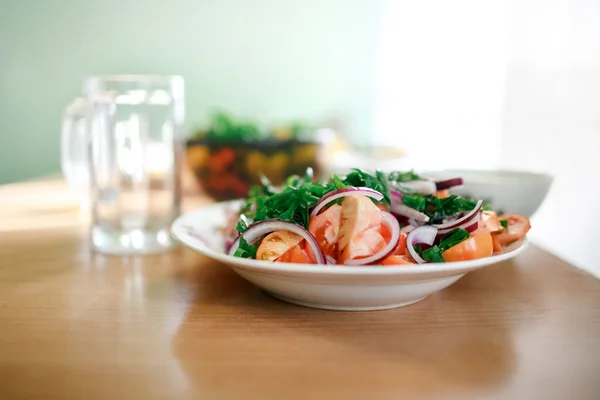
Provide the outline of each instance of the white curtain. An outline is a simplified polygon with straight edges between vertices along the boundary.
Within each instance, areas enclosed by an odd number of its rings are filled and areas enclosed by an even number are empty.
[[[405,147],[419,168],[515,168],[548,172],[555,176],[554,185],[545,202],[533,219],[532,237],[537,243],[573,263],[600,275],[600,264],[595,248],[600,237],[600,37],[600,0],[451,1],[433,0],[418,2],[403,0],[387,0],[379,42],[376,77],[374,125],[375,141],[380,144],[393,144]]]
[[[442,0],[417,1],[401,0],[388,0],[384,11],[380,36],[376,71],[374,129],[376,144],[394,144],[404,147],[420,168],[460,167],[494,168],[498,163],[509,36],[509,3],[499,0],[489,1],[467,0],[446,1]]]

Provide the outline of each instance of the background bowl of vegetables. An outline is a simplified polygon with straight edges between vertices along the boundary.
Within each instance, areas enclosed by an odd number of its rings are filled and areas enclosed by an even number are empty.
[[[454,190],[456,194],[483,199],[499,212],[512,213],[532,217],[543,203],[552,187],[553,177],[547,174],[527,171],[509,170],[465,170],[454,169],[450,170],[423,172],[426,176],[437,179],[445,179],[455,176],[460,176],[464,178],[464,185]]]
[[[316,129],[302,123],[290,123],[267,129],[261,127],[255,122],[236,120],[224,113],[215,113],[211,117],[208,127],[200,130],[187,140],[186,147],[187,164],[201,188],[205,192],[216,200],[227,200],[246,196],[250,187],[260,182],[262,176],[266,177],[275,185],[281,185],[289,175],[302,174],[310,166],[317,177],[321,174],[322,168],[320,157],[321,144],[316,137]]]

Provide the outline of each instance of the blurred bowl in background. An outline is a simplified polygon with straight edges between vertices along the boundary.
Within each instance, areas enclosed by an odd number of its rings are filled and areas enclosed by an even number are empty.
[[[275,185],[283,184],[287,176],[295,174],[303,176],[309,166],[313,168],[315,177],[319,177],[322,170],[319,154],[321,146],[319,142],[296,139],[283,140],[271,138],[251,141],[232,141],[209,139],[190,139],[187,143],[186,155],[188,166],[191,170],[202,190],[216,200],[223,201],[247,196],[249,189],[251,185],[260,183],[260,178],[263,174]]]
[[[276,186],[283,184],[289,175],[304,175],[309,166],[313,169],[315,177],[319,178],[322,170],[320,155],[322,144],[327,142],[327,130],[316,128],[303,122],[294,121],[266,127],[254,120],[240,119],[224,112],[216,112],[211,115],[208,126],[194,134],[186,143],[186,151],[187,165],[193,174],[201,190],[216,200],[221,201],[246,197],[251,186],[260,183],[261,177],[265,176]]]
[[[494,209],[502,213],[523,215],[529,217],[533,216],[545,199],[553,182],[553,177],[547,174],[513,170],[455,170],[431,171],[422,172],[421,175],[439,180],[455,177],[463,177],[465,186],[453,190],[456,194],[469,196],[487,201]]]

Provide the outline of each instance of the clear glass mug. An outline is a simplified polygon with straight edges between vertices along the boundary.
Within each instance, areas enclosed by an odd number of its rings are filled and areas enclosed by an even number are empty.
[[[173,247],[175,243],[170,233],[170,224],[180,213],[181,192],[180,171],[183,143],[182,127],[185,113],[183,77],[177,76],[138,75],[109,75],[89,77],[84,83],[84,97],[76,99],[66,110],[63,120],[61,144],[61,167],[67,183],[76,190],[88,193],[86,203],[91,215],[90,235],[93,248],[100,252],[114,254],[134,254],[160,252]]]

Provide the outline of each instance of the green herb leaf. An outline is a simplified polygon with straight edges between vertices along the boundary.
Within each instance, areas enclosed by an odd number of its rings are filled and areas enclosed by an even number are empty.
[[[428,249],[423,251],[419,245],[415,245],[414,248],[423,259],[428,262],[445,262],[442,255],[443,252],[469,238],[470,236],[469,232],[461,228],[455,228],[447,233],[440,239],[440,243],[431,247]]]
[[[336,190],[341,189],[348,187],[347,185],[343,183],[341,179],[336,175],[334,174],[332,178],[333,185],[334,185]]]
[[[404,193],[402,199],[402,203],[407,206],[421,212],[425,211],[427,204],[427,197],[419,194],[414,194]]]
[[[500,223],[503,228],[508,228],[508,221],[503,219],[502,220],[501,218]]]
[[[343,179],[343,183],[348,186],[361,187],[368,187],[382,193],[384,197],[380,203],[386,204],[389,208],[390,204],[390,191],[388,185],[388,178],[382,171],[377,171],[375,176],[370,174],[363,170],[359,169],[355,169]]]
[[[254,259],[256,255],[258,244],[252,245],[247,242],[243,237],[240,237],[239,242],[239,246],[237,250],[235,251],[234,256],[237,257],[246,258],[250,258]]]
[[[245,232],[247,229],[249,224],[248,221],[247,217],[243,214],[241,214],[239,219],[236,225],[235,230],[241,233]]]
[[[389,175],[389,181],[398,182],[406,182],[418,180],[422,180],[423,178],[417,174],[412,170],[411,171],[403,172],[395,171],[397,172],[391,172]]]
[[[470,234],[467,230],[460,228],[456,228],[443,235],[438,246],[442,251],[444,251],[470,238]]]
[[[428,262],[445,262],[445,261],[442,256],[442,250],[437,246],[432,246],[432,247],[424,251],[420,254],[423,259]]]

